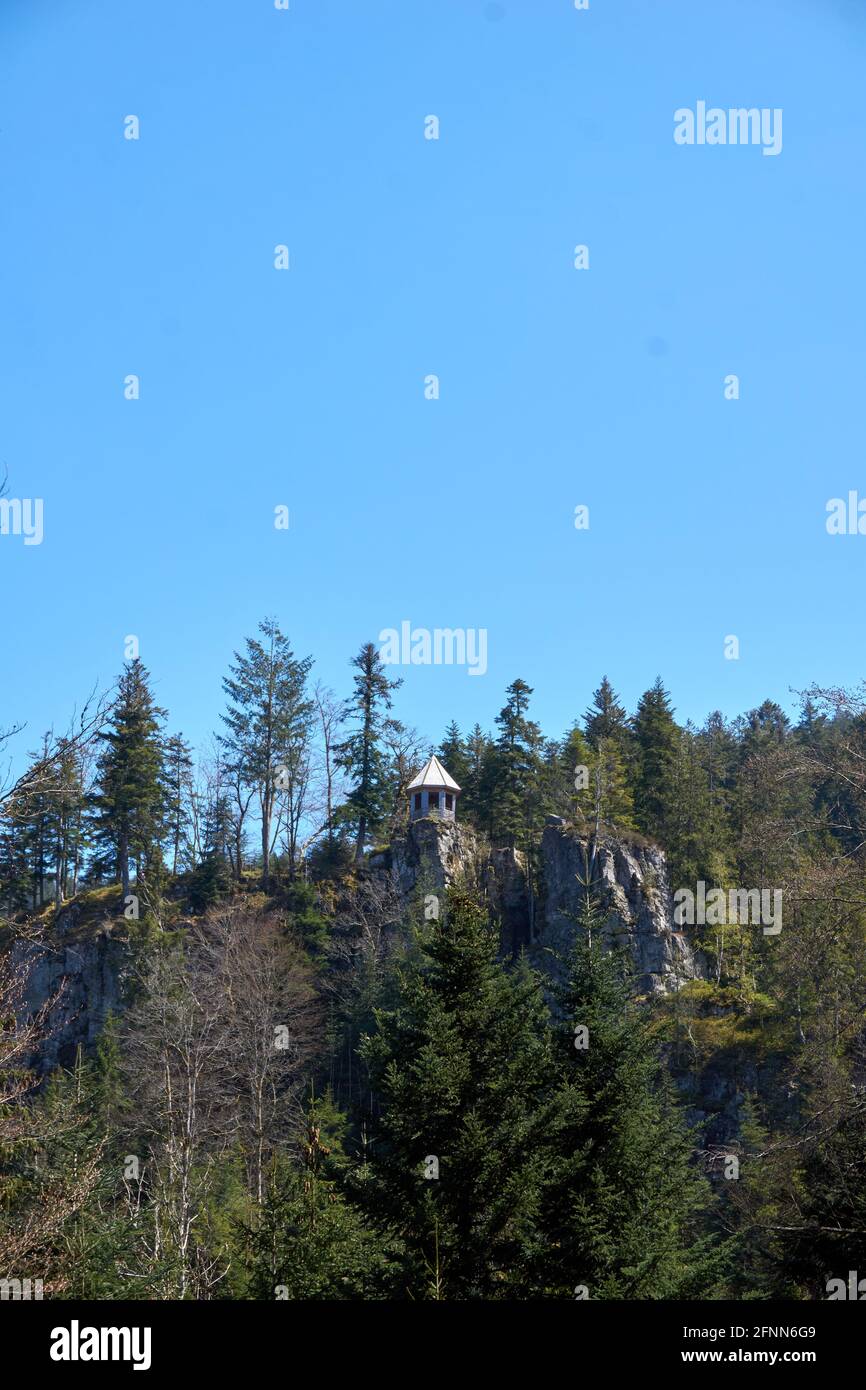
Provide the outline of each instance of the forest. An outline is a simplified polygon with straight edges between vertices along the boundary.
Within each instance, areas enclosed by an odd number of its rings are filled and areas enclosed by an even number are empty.
[[[732,720],[712,711],[701,726],[677,722],[672,696],[658,677],[629,712],[606,677],[568,729],[546,733],[532,717],[532,688],[515,678],[491,730],[448,723],[435,746],[397,716],[400,682],[369,642],[351,660],[345,691],[331,691],[270,617],[239,648],[223,679],[224,713],[208,747],[193,749],[157,702],[143,661],[127,659],[113,689],[86,697],[62,736],[49,731],[0,794],[0,1278],[39,1278],[52,1299],[524,1300],[817,1299],[866,1263],[866,891],[866,688],[802,690],[796,722],[772,699]],[[524,953],[505,955],[487,902],[469,883],[451,883],[434,920],[370,872],[371,857],[407,833],[409,782],[433,750],[461,788],[458,819],[485,846],[515,848],[542,896],[541,832],[553,816],[584,842],[660,846],[673,888],[768,889],[784,897],[784,929],[769,938],[752,924],[705,922],[687,929],[702,970],[671,993],[640,995],[627,956],[606,940],[604,896],[590,875],[582,883],[569,952],[552,975]],[[60,950],[101,953],[111,946],[120,962],[119,1006],[57,1057],[49,1050],[64,1004],[63,970],[38,994],[32,963]],[[725,1107],[738,1117],[723,1146],[706,1146],[706,1119]],[[0,734],[12,749],[24,724]]]

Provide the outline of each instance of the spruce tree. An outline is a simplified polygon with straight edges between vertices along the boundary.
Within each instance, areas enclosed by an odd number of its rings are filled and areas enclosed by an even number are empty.
[[[222,686],[230,703],[222,717],[228,732],[220,738],[230,770],[235,771],[243,785],[254,788],[258,798],[261,829],[262,874],[265,891],[269,888],[273,817],[281,787],[296,797],[300,770],[305,765],[315,709],[306,689],[312,658],[296,658],[289,641],[273,618],[258,624],[262,640],[248,637],[243,654],[237,653]],[[293,804],[288,814],[297,813],[297,804]]]
[[[249,1233],[252,1296],[259,1299],[340,1301],[378,1299],[391,1293],[387,1246],[357,1208],[345,1197],[338,1180],[347,1163],[343,1149],[345,1122],[328,1097],[308,1103],[299,1145],[300,1163],[280,1154],[272,1166],[266,1198]]]
[[[594,746],[603,738],[625,740],[629,731],[629,723],[626,711],[608,679],[605,675],[599,687],[594,693],[593,702],[583,718],[586,736]]]
[[[550,1057],[547,1015],[538,979],[523,965],[508,973],[497,960],[497,942],[485,913],[463,894],[452,889],[444,912],[400,970],[397,1005],[377,1012],[375,1031],[365,1039],[361,1052],[369,1067],[376,1105],[366,1163],[352,1187],[380,1229],[402,1243],[400,1289],[409,1298],[503,1298],[523,1287],[540,1180],[544,1089],[549,1080]]]
[[[496,756],[492,766],[493,776],[491,817],[494,835],[503,842],[528,848],[538,827],[543,810],[540,798],[543,739],[539,726],[526,716],[532,690],[523,680],[517,679],[508,687],[506,703],[495,720],[500,730],[496,745]]]
[[[585,1288],[590,1299],[655,1299],[696,1297],[709,1291],[718,1275],[717,1259],[698,1230],[712,1195],[706,1182],[691,1165],[692,1143],[660,1065],[649,1019],[631,996],[626,968],[619,952],[604,953],[601,914],[589,892],[584,896],[578,935],[557,1000],[561,1021],[557,1029],[556,1056],[557,1081],[547,1133],[548,1161],[539,1217],[544,1236],[537,1279],[547,1297],[573,1297],[576,1289]]]
[[[177,874],[188,857],[190,816],[189,804],[192,763],[191,748],[180,733],[170,737],[165,741],[164,762],[165,818],[167,841],[167,854],[172,874]]]
[[[634,722],[637,759],[635,795],[635,810],[638,827],[643,833],[665,845],[675,798],[675,768],[680,731],[674,719],[669,697],[659,677],[640,699]]]
[[[355,726],[337,750],[339,764],[353,781],[343,819],[352,819],[356,829],[355,859],[362,859],[368,838],[383,823],[391,804],[391,789],[388,773],[388,761],[382,744],[383,726],[386,714],[391,707],[393,693],[403,682],[389,679],[379,654],[373,643],[366,643],[351,661],[356,673],[353,679],[354,690],[345,707],[345,719]]]
[[[461,735],[459,727],[455,721],[451,721],[446,729],[438,754],[439,759],[461,788],[462,793],[470,779],[469,759],[465,742]]]
[[[99,736],[104,746],[97,768],[97,786],[93,801],[93,833],[97,846],[101,848],[100,862],[107,869],[116,873],[125,900],[130,891],[130,859],[134,860],[138,869],[144,868],[158,853],[163,831],[163,753],[160,726],[165,712],[154,704],[146,668],[137,658],[127,666],[120,678],[108,728]]]
[[[18,810],[18,803],[11,799],[6,804],[0,817],[0,917],[23,910],[32,904],[32,878],[29,851],[27,823]]]

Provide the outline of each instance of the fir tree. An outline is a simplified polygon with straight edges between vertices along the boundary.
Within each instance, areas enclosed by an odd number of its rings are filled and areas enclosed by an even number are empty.
[[[629,732],[629,723],[626,711],[606,675],[593,695],[593,702],[583,718],[586,736],[593,745],[597,746],[600,738],[617,739],[624,742]]]
[[[392,706],[392,694],[403,682],[388,678],[378,652],[372,643],[366,643],[351,662],[357,673],[354,677],[354,692],[346,705],[345,718],[354,724],[354,729],[338,748],[338,763],[351,777],[353,784],[348,800],[347,811],[356,826],[356,859],[362,859],[369,835],[373,834],[387,816],[391,802],[391,789],[388,777],[388,763],[382,744],[383,726],[386,713]]]
[[[541,774],[543,739],[538,724],[526,717],[532,689],[518,678],[508,687],[506,703],[495,720],[500,731],[496,746],[496,755],[492,765],[492,816],[493,832],[499,839],[509,843],[528,846],[539,824],[542,811],[539,794]]]
[[[634,722],[637,758],[635,809],[638,826],[642,832],[664,845],[674,801],[674,780],[679,730],[674,720],[669,698],[659,677],[640,700]]]
[[[546,1013],[538,980],[523,965],[508,973],[497,961],[497,942],[484,913],[468,898],[452,890],[445,913],[400,971],[397,1005],[378,1012],[375,1032],[362,1045],[377,1105],[366,1164],[352,1186],[379,1228],[401,1240],[401,1287],[409,1298],[501,1298],[520,1288],[533,1233],[533,1216],[538,1194],[544,1089],[549,1077],[550,1056]]]
[[[188,834],[190,822],[189,800],[192,765],[191,749],[180,733],[166,740],[164,750],[164,775],[165,821],[168,857],[172,874],[177,874],[188,853]]]
[[[150,691],[148,673],[138,658],[122,672],[108,730],[99,736],[105,746],[98,762],[93,827],[94,840],[102,849],[101,862],[116,873],[125,900],[130,890],[130,860],[134,859],[139,870],[157,854],[163,830],[162,746],[160,724],[166,713],[155,705]]]
[[[451,721],[446,730],[438,752],[438,757],[446,769],[457,782],[463,792],[470,780],[470,765],[466,744],[455,721]]]
[[[690,1164],[692,1145],[657,1057],[649,1021],[631,997],[627,975],[617,952],[605,953],[602,943],[602,913],[586,890],[576,942],[558,1000],[562,1021],[557,1030],[557,1082],[547,1134],[549,1158],[539,1221],[545,1236],[538,1276],[547,1296],[570,1297],[582,1285],[591,1299],[655,1299],[693,1297],[706,1293],[719,1275],[718,1262],[698,1230],[711,1195],[707,1184]]]
[[[248,637],[244,654],[237,654],[222,685],[230,703],[222,717],[228,731],[221,739],[230,769],[235,769],[243,785],[255,788],[258,799],[261,827],[262,876],[265,890],[269,889],[273,818],[280,788],[297,797],[299,777],[305,763],[315,707],[307,694],[307,678],[313,659],[295,657],[290,644],[274,619],[266,619],[258,625],[263,640]]]

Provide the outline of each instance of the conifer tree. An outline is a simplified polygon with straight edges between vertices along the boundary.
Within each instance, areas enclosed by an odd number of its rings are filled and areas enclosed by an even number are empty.
[[[170,737],[165,741],[164,756],[164,778],[165,816],[168,858],[172,874],[177,874],[188,853],[188,833],[190,822],[189,802],[192,765],[191,748],[180,733]]]
[[[461,788],[461,793],[465,790],[470,778],[470,770],[466,744],[455,721],[451,721],[446,729],[438,754],[439,759]]]
[[[625,740],[629,731],[629,723],[626,711],[606,675],[593,695],[593,702],[583,718],[586,736],[593,745],[597,745],[599,740],[603,738]]]
[[[162,747],[160,726],[165,712],[155,705],[150,691],[148,671],[137,658],[125,668],[118,684],[118,693],[107,730],[99,735],[104,747],[97,766],[97,787],[93,802],[94,809],[93,832],[96,843],[102,848],[101,863],[118,875],[124,899],[130,892],[130,859],[141,869],[157,854],[163,830]]]
[[[258,1299],[343,1301],[386,1297],[391,1290],[388,1274],[387,1245],[343,1193],[338,1180],[347,1163],[343,1149],[346,1127],[344,1118],[327,1097],[308,1103],[299,1145],[300,1163],[280,1156],[272,1168],[267,1194],[254,1226],[250,1230],[252,1293]]]
[[[446,910],[401,969],[396,1006],[378,1011],[375,1030],[362,1045],[377,1105],[366,1164],[352,1187],[381,1230],[398,1234],[402,1242],[400,1286],[409,1298],[502,1298],[522,1286],[540,1180],[544,1089],[549,1079],[550,1057],[546,1010],[537,978],[524,965],[507,972],[497,960],[497,942],[484,912],[459,891],[450,892]]]
[[[236,770],[243,784],[256,789],[260,813],[263,886],[269,888],[274,812],[281,789],[291,797],[301,795],[300,782],[312,729],[314,706],[307,693],[307,678],[313,659],[295,657],[289,641],[273,618],[259,623],[262,640],[248,637],[244,654],[237,654],[222,685],[230,703],[222,717],[228,731],[221,739],[230,769]],[[298,807],[294,802],[288,814],[298,814]]]
[[[704,750],[693,726],[689,724],[682,730],[676,746],[671,776],[673,793],[667,819],[666,846],[674,886],[691,885],[702,879],[715,885],[712,875],[719,862],[711,836],[712,807],[707,770],[701,755]]]
[[[7,913],[14,913],[32,904],[32,885],[31,870],[28,852],[26,823],[15,812],[15,804],[11,800],[0,815],[0,919]]]
[[[619,952],[605,953],[602,942],[602,913],[586,888],[577,938],[558,1000],[561,1022],[557,1029],[556,1058],[557,1081],[547,1135],[550,1156],[540,1209],[540,1224],[544,1233],[538,1277],[548,1297],[573,1297],[575,1288],[584,1286],[590,1299],[656,1299],[697,1296],[708,1291],[718,1276],[717,1259],[698,1227],[711,1195],[707,1184],[691,1165],[692,1143],[662,1072],[648,1019],[631,997],[627,974]]]
[[[462,788],[459,804],[460,817],[479,828],[489,828],[489,807],[485,801],[486,771],[489,758],[490,741],[477,722],[467,737],[465,745],[466,769],[464,775],[465,781],[460,783]]]
[[[532,689],[521,679],[517,679],[507,688],[505,705],[495,720],[500,730],[496,745],[496,755],[492,765],[492,823],[494,835],[506,842],[528,846],[540,822],[542,808],[539,795],[541,776],[543,739],[539,725],[526,717]]]
[[[390,808],[392,790],[389,783],[387,758],[382,745],[384,720],[392,704],[392,694],[403,682],[388,678],[379,653],[372,643],[365,643],[351,664],[357,670],[353,680],[354,692],[346,704],[345,719],[355,726],[338,748],[338,762],[354,782],[349,794],[347,812],[356,825],[356,859],[361,860],[369,837],[384,820]]]
[[[634,808],[621,743],[614,737],[600,737],[590,761],[590,788],[592,800],[591,812],[596,833],[603,830],[625,832],[634,829]]]
[[[559,754],[563,791],[561,814],[574,823],[577,829],[582,831],[589,826],[592,800],[591,777],[592,748],[576,722],[562,740]]]
[[[641,697],[634,722],[637,759],[635,795],[635,809],[638,829],[664,846],[674,800],[674,779],[679,733],[668,696],[659,676],[651,688]]]

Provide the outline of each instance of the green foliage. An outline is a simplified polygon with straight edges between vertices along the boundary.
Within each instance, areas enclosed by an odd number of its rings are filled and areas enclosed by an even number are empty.
[[[300,1148],[300,1162],[282,1158],[274,1164],[264,1205],[248,1233],[251,1296],[260,1299],[341,1301],[387,1297],[391,1280],[388,1247],[341,1192],[332,1174],[346,1163],[341,1141],[347,1124],[328,1095],[322,1100],[308,1103]]]
[[[316,891],[312,884],[298,880],[288,885],[283,895],[283,900],[288,914],[290,926],[293,932],[313,954],[320,954],[326,947],[329,940],[328,922],[321,909]]]
[[[597,747],[601,739],[612,739],[623,745],[627,743],[630,731],[630,724],[624,707],[620,702],[607,677],[605,675],[593,697],[593,703],[584,716],[585,735],[592,745]]]
[[[346,706],[345,717],[354,727],[338,749],[338,764],[353,782],[343,819],[354,824],[356,831],[356,857],[360,859],[370,837],[374,837],[385,821],[392,804],[392,790],[388,774],[389,764],[383,745],[385,717],[392,704],[392,695],[402,682],[388,678],[378,652],[372,643],[366,643],[352,662],[357,674],[353,678],[354,692]]]
[[[467,898],[452,891],[446,913],[401,972],[397,1006],[378,1012],[375,1031],[361,1046],[378,1102],[364,1168],[354,1179],[353,1190],[380,1230],[400,1238],[400,1287],[411,1298],[500,1298],[519,1288],[533,1235],[533,1218],[541,1173],[542,1098],[550,1065],[549,1042],[539,981],[523,966],[508,974],[496,961],[496,944],[485,915]],[[428,1159],[436,1160],[438,1177],[427,1177]]]
[[[198,864],[189,876],[187,883],[187,891],[188,899],[193,911],[200,914],[205,912],[229,893],[231,886],[231,881],[228,865],[221,855],[212,851]]]
[[[634,722],[636,758],[635,809],[638,828],[646,835],[664,845],[674,800],[674,783],[679,734],[668,696],[659,677],[640,700]]]
[[[692,1143],[664,1077],[645,1014],[632,1000],[623,963],[614,953],[604,955],[601,944],[601,915],[587,896],[581,929],[558,1000],[563,1021],[557,1031],[557,1080],[547,1138],[551,1154],[540,1214],[545,1253],[539,1272],[548,1296],[567,1297],[577,1284],[586,1286],[589,1298],[656,1299],[706,1296],[719,1274],[719,1255],[698,1232],[711,1197],[707,1184],[690,1165]]]
[[[269,884],[272,822],[276,806],[283,798],[292,873],[296,868],[298,819],[307,774],[314,705],[307,692],[307,679],[312,663],[311,657],[297,658],[275,619],[267,618],[258,625],[262,640],[248,637],[243,654],[238,652],[222,685],[229,703],[222,717],[227,732],[220,739],[229,771],[241,786],[257,795],[261,827],[262,872],[265,888]]]
[[[129,860],[134,859],[140,868],[146,867],[158,854],[163,831],[164,798],[163,787],[163,749],[160,728],[165,712],[155,706],[149,687],[149,675],[137,658],[125,668],[118,683],[118,692],[108,729],[99,736],[105,747],[98,764],[98,787],[93,799],[93,834],[96,844],[103,849],[101,864],[121,881],[125,896],[129,891]]]

